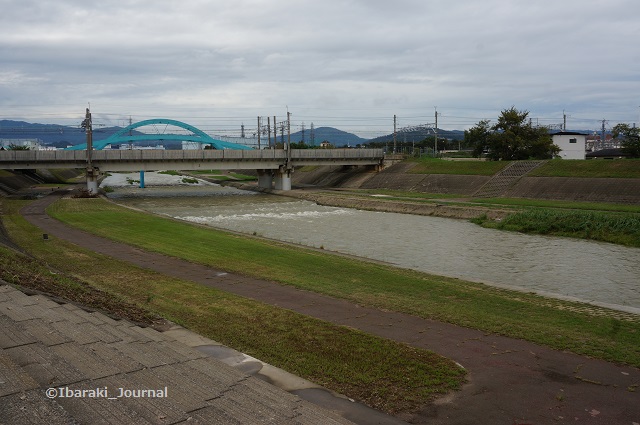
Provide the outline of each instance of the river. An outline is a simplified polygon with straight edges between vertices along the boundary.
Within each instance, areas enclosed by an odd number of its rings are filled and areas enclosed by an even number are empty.
[[[208,184],[195,186],[119,187],[108,196],[116,202],[155,213],[214,227],[382,261],[400,267],[562,298],[578,300],[640,314],[640,249],[584,240],[523,234],[486,229],[463,220],[392,213],[375,212],[323,206],[307,201],[273,195],[261,194]],[[103,185],[120,186],[114,179],[105,181]]]

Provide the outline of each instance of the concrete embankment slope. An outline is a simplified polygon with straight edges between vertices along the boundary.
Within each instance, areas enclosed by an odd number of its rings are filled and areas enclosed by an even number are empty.
[[[309,171],[297,170],[293,175],[293,184],[301,186],[313,185],[337,188],[364,189],[386,189],[424,193],[456,194],[463,196],[471,196],[490,180],[493,176],[434,174],[419,174],[411,172],[416,163],[402,162],[393,165],[378,173],[360,168],[320,167]],[[519,198],[547,199],[640,204],[640,179],[626,178],[587,178],[565,177],[535,177],[523,176],[504,192],[501,196]]]
[[[79,170],[56,170],[55,174],[48,170],[24,170],[16,171],[0,170],[0,196],[14,195],[24,189],[37,185],[49,183],[59,183],[63,180],[70,180],[83,173]]]

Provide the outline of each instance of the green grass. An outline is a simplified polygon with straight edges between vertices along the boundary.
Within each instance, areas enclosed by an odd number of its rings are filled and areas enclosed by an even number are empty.
[[[446,174],[469,175],[477,175],[490,176],[495,174],[504,168],[510,162],[506,161],[450,161],[434,158],[423,157],[406,160],[417,164],[409,171],[412,174]]]
[[[518,198],[475,198],[471,202],[482,204],[521,207],[531,207],[552,208],[569,209],[619,212],[640,213],[640,206],[636,205],[592,202],[553,200]]]
[[[86,293],[89,287],[98,289],[108,295],[100,299],[121,300],[137,308],[161,315],[194,331],[283,369],[389,413],[417,410],[438,395],[457,389],[465,379],[465,372],[451,361],[431,352],[367,334],[347,327],[335,325],[287,310],[271,306],[191,282],[173,278],[79,248],[54,237],[43,241],[39,230],[28,223],[16,211],[24,202],[12,201],[6,207],[3,222],[14,240],[22,246],[41,263],[0,247],[0,276],[14,283],[40,281],[39,289],[56,288],[69,296],[68,292]],[[172,228],[172,221],[165,221],[163,228]]]
[[[640,178],[640,159],[610,160],[567,160],[557,159],[546,162],[527,175],[537,177],[617,178]],[[409,173],[428,174],[490,175],[495,174],[503,169],[510,162],[506,161],[449,161],[432,158],[424,157],[409,159],[407,161],[416,163]]]
[[[539,177],[559,177],[600,178],[640,178],[640,159],[608,160],[568,160],[556,159],[545,163],[531,172],[528,176]]]
[[[535,342],[554,348],[618,362],[640,366],[640,317],[590,306],[495,288],[480,284],[426,274],[314,251],[305,250],[283,244],[240,236],[125,209],[99,199],[68,199],[55,204],[49,209],[52,215],[70,224],[101,235],[145,248],[234,272],[266,279],[351,300],[358,303],[394,310]]]
[[[610,213],[595,211],[563,210],[546,209],[527,209],[509,215],[497,223],[484,217],[472,221],[483,226],[497,229],[558,236],[564,236],[608,242],[635,247],[640,247],[640,214],[628,213]]]

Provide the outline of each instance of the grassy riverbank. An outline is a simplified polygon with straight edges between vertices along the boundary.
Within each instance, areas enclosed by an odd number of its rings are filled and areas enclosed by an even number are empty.
[[[572,160],[554,159],[556,160],[547,161],[541,166],[531,172],[528,176],[537,177],[563,177],[586,178],[640,178],[640,159],[629,159],[608,161],[606,160]]]
[[[3,222],[13,240],[34,257],[27,257],[0,246],[0,279],[50,293],[96,308],[109,310],[131,320],[153,323],[158,321],[158,314],[196,332],[333,390],[389,413],[410,412],[423,406],[437,396],[459,388],[465,378],[465,372],[452,362],[431,352],[369,335],[362,332],[233,295],[188,281],[173,278],[147,270],[82,249],[53,237],[44,242],[40,231],[25,221],[18,213],[18,208],[27,204],[23,201],[4,201]],[[70,203],[92,212],[98,206],[104,206],[104,201],[85,199]],[[169,220],[160,220],[152,233],[167,231],[175,236],[171,229],[175,223]],[[123,222],[125,229],[129,211],[121,210]],[[173,244],[170,238],[156,245]],[[185,235],[186,239],[193,241],[192,237]],[[137,212],[129,217],[136,219]]]
[[[500,221],[489,220],[484,216],[471,221],[484,227],[521,232],[595,240],[635,247],[640,247],[640,214],[634,213],[612,213],[596,211],[545,209],[527,209],[508,215]]]
[[[409,172],[412,174],[443,174],[466,175],[481,175],[490,176],[495,174],[500,171],[510,163],[503,161],[452,161],[427,157],[422,157],[418,158],[413,158],[406,160],[416,164]]]
[[[556,348],[607,360],[640,366],[640,318],[635,315],[621,313],[582,304],[550,299],[526,293],[508,291],[480,284],[436,276],[294,247],[283,244],[235,235],[125,209],[99,199],[68,199],[55,204],[49,209],[52,215],[75,226],[141,247],[234,272],[263,278],[367,304],[528,340]]]
[[[585,178],[640,178],[640,159],[630,159],[610,161],[604,160],[570,160],[557,159],[546,161],[527,176],[536,177],[562,177]],[[453,161],[426,157],[406,159],[408,161],[416,164],[409,173],[426,174],[484,175],[491,176],[500,171],[510,163],[509,161]]]

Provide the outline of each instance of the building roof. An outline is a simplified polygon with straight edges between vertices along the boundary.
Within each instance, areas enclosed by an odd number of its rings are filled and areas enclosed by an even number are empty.
[[[568,131],[562,131],[554,133],[550,134],[553,136],[558,135],[576,135],[587,136],[588,134],[578,132]]]
[[[586,156],[588,158],[611,157],[624,157],[628,156],[623,149],[619,148],[609,148],[587,153]]]

